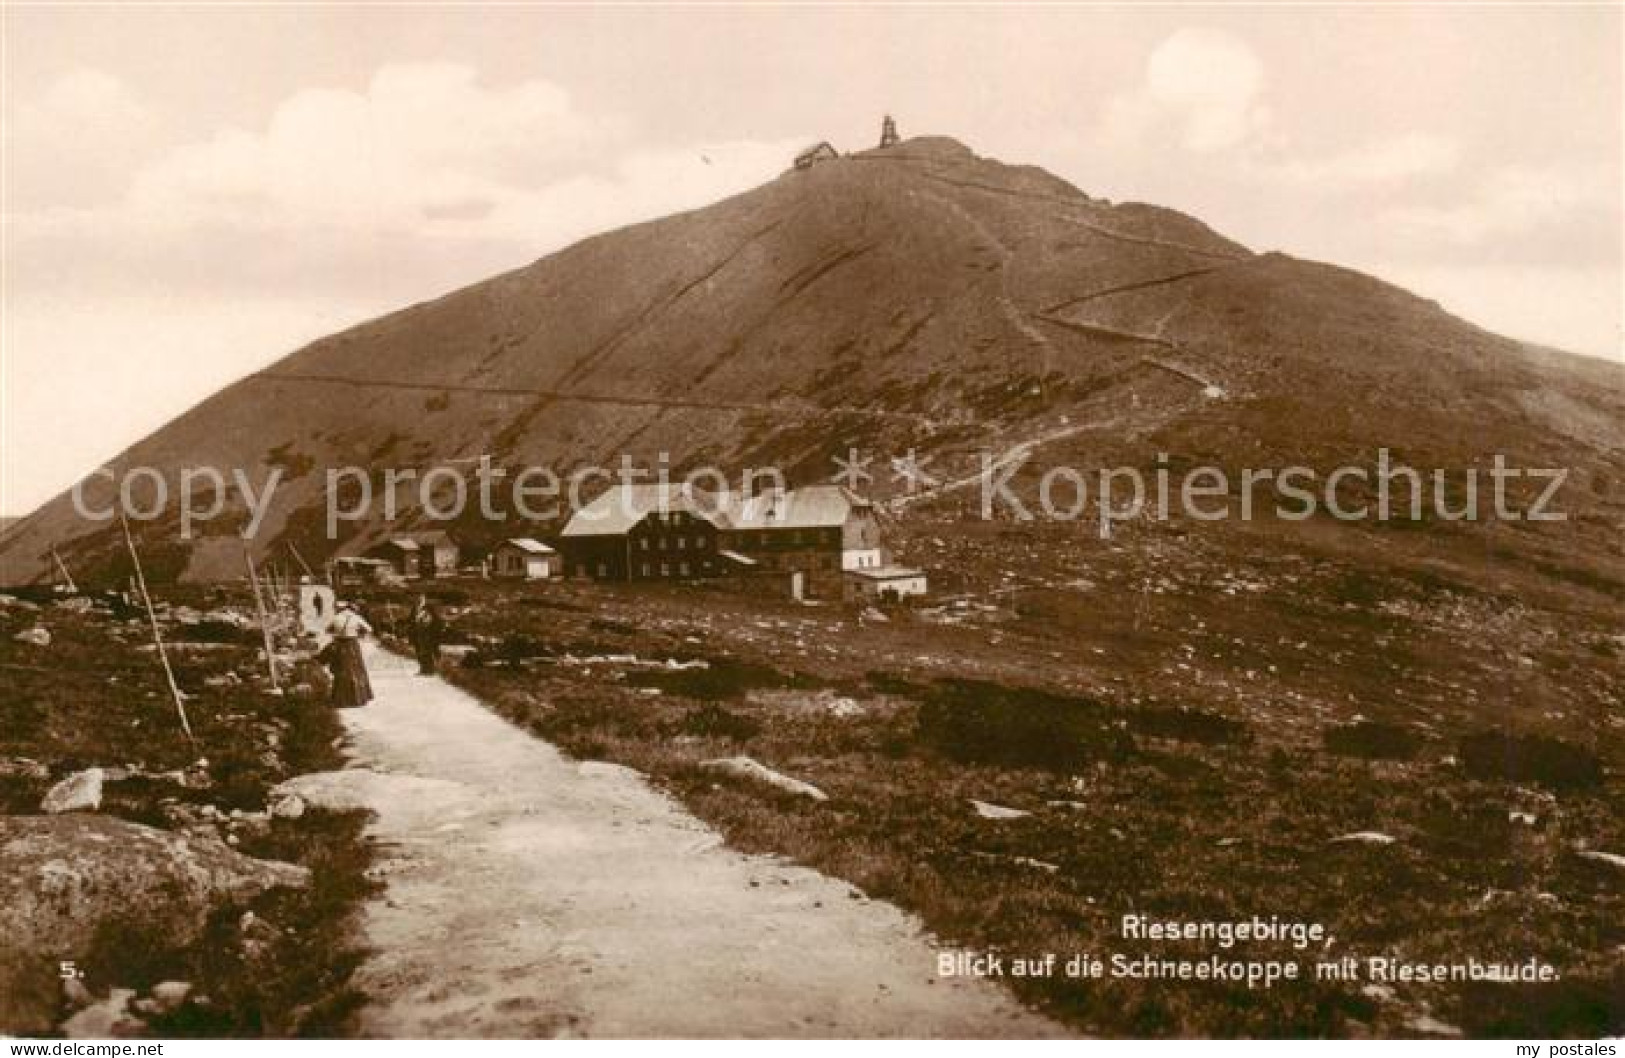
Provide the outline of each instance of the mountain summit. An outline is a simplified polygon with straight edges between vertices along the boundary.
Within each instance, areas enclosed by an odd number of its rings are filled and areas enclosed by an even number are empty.
[[[1470,466],[1498,450],[1529,465],[1576,468],[1578,505],[1608,524],[1619,518],[1625,471],[1625,391],[1616,367],[1495,337],[1400,289],[1351,271],[1248,249],[1173,209],[1096,199],[1043,170],[984,159],[952,138],[926,137],[789,169],[771,183],[704,208],[597,236],[510,272],[317,341],[219,393],[121,455],[116,466],[241,468],[255,482],[279,466],[285,480],[254,544],[262,554],[291,541],[311,562],[384,532],[382,521],[346,526],[349,541],[327,541],[322,530],[324,467],[432,467],[490,455],[498,466],[617,466],[623,452],[648,465],[663,451],[674,465],[776,465],[808,481],[828,478],[831,455],[853,448],[928,454],[942,474],[970,473],[981,450],[1146,464],[1156,452],[1229,466],[1320,465],[1391,449],[1416,466]],[[117,524],[83,522],[64,495],[29,517],[0,541],[0,580],[19,582],[49,575],[53,545],[78,573],[118,564]],[[205,575],[169,519],[139,527],[156,563],[174,574]],[[410,507],[397,526],[423,521]]]

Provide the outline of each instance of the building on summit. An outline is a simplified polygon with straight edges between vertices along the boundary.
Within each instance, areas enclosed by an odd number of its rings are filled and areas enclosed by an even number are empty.
[[[891,115],[887,114],[883,119],[879,148],[887,148],[895,146],[899,143],[900,139],[895,122]]]

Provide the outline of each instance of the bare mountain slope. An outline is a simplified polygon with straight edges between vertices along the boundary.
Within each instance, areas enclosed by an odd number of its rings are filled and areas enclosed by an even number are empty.
[[[941,469],[972,468],[974,452],[1043,441],[1057,452],[1145,463],[1156,447],[1231,464],[1270,459],[1317,463],[1389,447],[1418,465],[1460,466],[1500,449],[1515,459],[1577,467],[1577,506],[1617,520],[1625,465],[1625,391],[1616,367],[1528,347],[1484,332],[1401,290],[1353,272],[1248,250],[1173,210],[1095,200],[1041,170],[984,160],[951,139],[924,138],[822,164],[702,209],[591,238],[533,264],[319,341],[225,390],[123,454],[120,465],[242,467],[257,481],[275,464],[288,475],[255,546],[263,553],[292,540],[313,563],[342,544],[321,532],[324,467],[426,467],[490,453],[500,465],[571,467],[669,453],[672,464],[778,464],[808,477],[828,475],[830,454],[851,446],[932,453]],[[113,571],[118,562],[115,532],[78,519],[63,496],[12,529],[0,544],[0,580],[45,576],[52,543],[76,569]],[[140,527],[161,574],[181,573],[191,559],[169,520]],[[377,521],[345,527],[352,547],[383,530]]]

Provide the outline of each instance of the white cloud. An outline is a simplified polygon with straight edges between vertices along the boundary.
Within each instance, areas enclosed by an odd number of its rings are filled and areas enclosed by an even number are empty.
[[[1231,34],[1206,28],[1182,28],[1162,41],[1149,55],[1142,83],[1132,92],[1115,97],[1108,105],[1107,133],[1115,139],[1137,143],[1171,134],[1183,148],[1200,154],[1220,151],[1253,142],[1267,132],[1272,119],[1262,100],[1266,83],[1264,66],[1247,42]]]
[[[1201,152],[1231,147],[1253,138],[1267,127],[1270,118],[1260,102],[1265,83],[1263,65],[1251,48],[1239,38],[1214,30],[1182,29],[1154,49],[1146,67],[1146,89],[1149,100],[1182,119],[1186,147]]]
[[[0,499],[8,513],[33,505],[91,463],[219,384],[257,368],[299,340],[522,264],[595,232],[696,207],[762,183],[782,172],[805,137],[653,146],[662,131],[639,129],[618,115],[591,113],[555,84],[537,78],[510,86],[488,86],[468,67],[446,64],[385,65],[361,91],[304,90],[281,101],[261,123],[222,129],[199,141],[162,143],[155,136],[162,123],[117,81],[88,71],[65,78],[7,112],[7,154],[18,160],[6,209],[8,332],[4,337],[11,378],[59,390],[63,376],[98,383],[95,395],[74,398],[86,415],[68,415],[30,390],[7,394],[8,410],[34,405],[50,411],[7,425],[25,444],[7,447],[3,476],[13,492]],[[56,427],[71,422],[84,435],[70,444]]]
[[[162,126],[158,116],[138,100],[119,79],[93,69],[77,69],[64,73],[33,98],[17,101],[5,116],[7,212],[51,204],[81,207],[118,199],[126,189],[132,169],[156,147]]]
[[[501,89],[480,85],[473,69],[446,63],[385,66],[377,72],[364,92],[307,89],[278,105],[263,131],[224,130],[205,142],[183,145],[136,176],[132,204],[147,212],[205,213],[215,219],[248,219],[271,224],[313,224],[365,229],[465,222],[597,158],[622,139],[618,121],[584,115],[563,90],[540,79]]]
[[[1307,153],[1296,147],[1269,101],[1267,68],[1252,47],[1238,36],[1213,29],[1186,27],[1163,39],[1148,56],[1141,81],[1132,90],[1108,100],[1102,120],[1102,136],[1121,150],[1165,159],[1171,151],[1196,155],[1209,172],[1223,172],[1239,180],[1334,196],[1371,187],[1397,185],[1435,177],[1456,169],[1460,148],[1453,139],[1423,131],[1407,131],[1330,153]]]
[[[1498,240],[1512,240],[1544,229],[1578,215],[1613,213],[1617,231],[1618,199],[1608,173],[1599,168],[1509,166],[1486,175],[1470,193],[1441,205],[1411,205],[1388,209],[1385,220],[1407,234],[1424,238],[1442,239],[1460,246],[1482,246]]]
[[[1346,151],[1312,157],[1281,159],[1263,164],[1264,174],[1273,179],[1328,191],[1343,191],[1378,185],[1399,184],[1449,173],[1458,166],[1461,148],[1453,139],[1424,132],[1408,132],[1384,139],[1377,139]]]
[[[77,201],[38,201],[7,217],[16,285],[51,288],[69,276],[123,294],[161,282],[219,293],[234,284],[258,294],[266,284],[311,284],[325,294],[349,288],[375,297],[382,282],[398,281],[399,296],[416,297],[526,261],[597,231],[693,207],[762,183],[783,170],[799,139],[635,148],[632,124],[617,116],[588,113],[560,87],[538,78],[509,86],[488,86],[467,66],[433,63],[384,66],[361,91],[303,90],[277,104],[260,128],[224,128],[205,139],[172,145],[126,176],[127,194],[86,208]],[[386,246],[402,275],[380,277],[377,261]],[[433,257],[473,268],[448,276],[446,267],[423,263]]]
[[[471,68],[448,64],[384,66],[363,92],[303,91],[280,104],[262,131],[224,130],[206,142],[183,145],[136,176],[130,206],[141,217],[172,217],[175,224],[222,223],[274,229],[318,229],[362,235],[410,235],[415,238],[498,239],[525,242],[539,252],[604,228],[691,207],[762,182],[782,170],[795,141],[727,143],[652,151],[633,149],[630,124],[616,117],[587,114],[559,87],[537,79],[501,89],[482,85]]]

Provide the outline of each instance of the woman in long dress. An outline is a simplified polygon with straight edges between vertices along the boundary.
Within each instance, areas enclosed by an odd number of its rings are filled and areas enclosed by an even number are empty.
[[[329,664],[333,679],[331,704],[336,708],[354,708],[362,706],[372,700],[373,694],[361,651],[360,638],[372,633],[372,628],[347,600],[335,604],[335,615],[329,627],[332,640],[328,648],[330,659]]]

